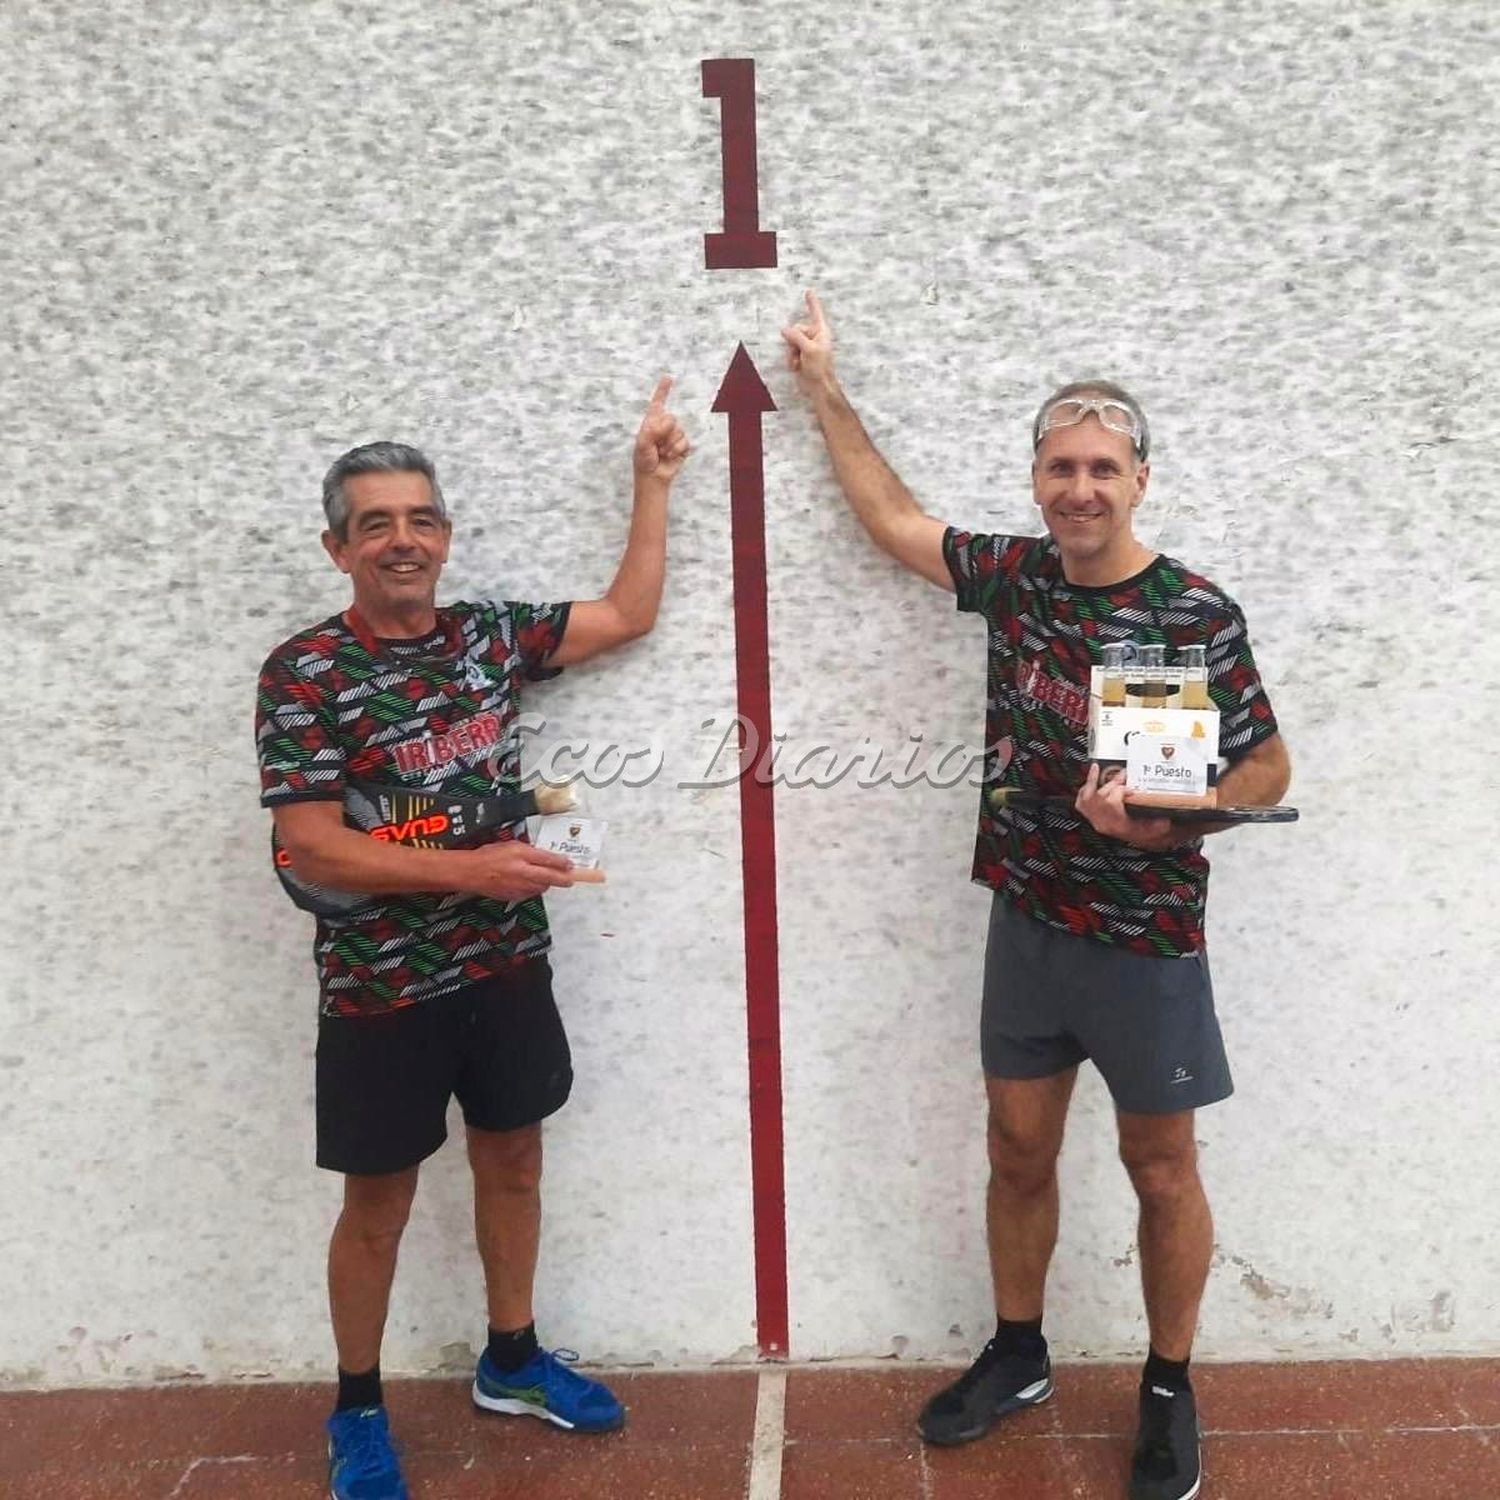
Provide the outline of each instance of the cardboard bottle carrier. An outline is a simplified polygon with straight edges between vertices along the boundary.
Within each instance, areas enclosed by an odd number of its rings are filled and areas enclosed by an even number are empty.
[[[1088,757],[1104,768],[1124,768],[1128,802],[1172,808],[1210,808],[1216,805],[1219,750],[1219,714],[1208,693],[1202,648],[1186,648],[1175,665],[1164,664],[1164,647],[1107,649],[1106,664],[1091,669],[1088,729]]]

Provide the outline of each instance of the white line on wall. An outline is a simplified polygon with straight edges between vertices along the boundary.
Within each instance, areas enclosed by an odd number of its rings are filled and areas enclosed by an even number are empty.
[[[746,1500],[780,1500],[782,1463],[785,1429],[786,1370],[766,1369],[759,1375],[754,1429]]]

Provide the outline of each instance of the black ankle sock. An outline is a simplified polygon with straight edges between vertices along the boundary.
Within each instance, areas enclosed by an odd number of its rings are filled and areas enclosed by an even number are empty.
[[[1047,1343],[1041,1332],[1042,1317],[1032,1320],[1014,1321],[1001,1318],[997,1319],[995,1342],[997,1352],[1026,1358],[1041,1359],[1047,1353]]]
[[[1179,1362],[1165,1359],[1152,1348],[1144,1367],[1142,1377],[1142,1386],[1159,1386],[1172,1391],[1191,1390],[1188,1369],[1190,1358]]]
[[[380,1369],[378,1363],[368,1371],[361,1373],[351,1373],[340,1367],[338,1371],[338,1382],[337,1411],[383,1405]]]
[[[519,1330],[511,1331],[500,1331],[491,1326],[488,1331],[487,1353],[491,1363],[502,1371],[509,1372],[522,1368],[538,1351],[539,1347],[534,1322]]]

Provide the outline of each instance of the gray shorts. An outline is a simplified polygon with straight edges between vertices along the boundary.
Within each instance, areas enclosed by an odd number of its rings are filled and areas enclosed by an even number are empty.
[[[1206,952],[1183,958],[1146,956],[1050,927],[1018,910],[997,893],[992,904],[985,963],[981,1029],[982,1067],[989,1078],[1026,1079],[1052,1076],[1091,1058],[1106,1081],[1118,1109],[1129,1112],[1166,1113],[1197,1108],[1227,1098],[1234,1090],[1215,1010]]]

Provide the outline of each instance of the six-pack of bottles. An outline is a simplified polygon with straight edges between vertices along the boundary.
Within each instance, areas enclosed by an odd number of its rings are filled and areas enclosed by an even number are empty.
[[[1126,642],[1104,646],[1101,662],[1091,670],[1088,737],[1088,757],[1105,768],[1120,767],[1126,772],[1127,800],[1170,807],[1210,807],[1215,805],[1218,764],[1219,714],[1209,694],[1205,646],[1181,647],[1169,664],[1165,645]]]

